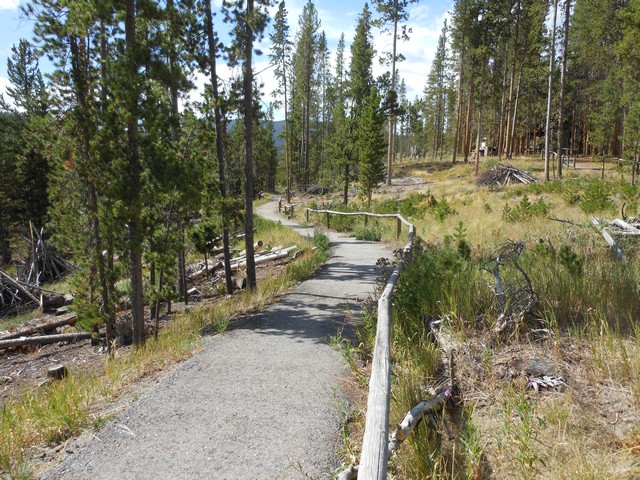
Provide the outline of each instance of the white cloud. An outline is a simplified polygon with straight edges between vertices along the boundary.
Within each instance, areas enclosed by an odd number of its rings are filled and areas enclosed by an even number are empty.
[[[19,6],[20,0],[0,0],[0,10],[8,10],[15,9]]]
[[[441,33],[445,18],[449,18],[449,12],[435,12],[430,5],[420,4],[411,8],[407,27],[411,29],[410,38],[407,42],[398,42],[396,51],[405,57],[404,61],[397,63],[397,67],[401,79],[404,79],[407,87],[407,99],[412,100],[422,94],[430,68],[436,52],[438,39]],[[378,56],[383,52],[391,51],[392,45],[391,35],[382,33],[375,36],[374,43]],[[389,66],[381,66],[377,60],[374,66],[374,76],[378,76],[389,70]]]
[[[451,7],[452,1],[445,2],[426,2],[415,5],[411,8],[407,27],[412,29],[409,42],[398,42],[397,51],[405,56],[406,60],[397,64],[401,79],[404,79],[407,87],[407,98],[411,100],[421,95],[434,57],[444,20],[450,16],[446,9]],[[352,43],[359,12],[350,7],[342,11],[329,10],[318,1],[318,16],[321,21],[320,31],[325,31],[331,53],[331,61],[335,64],[335,51],[339,37],[344,31],[346,44],[345,61],[348,69],[350,58],[350,44]],[[269,36],[273,27],[273,20],[269,26],[264,38],[257,47],[263,51],[263,55],[254,59],[254,69],[258,82],[262,83],[263,102],[268,103],[273,101],[272,93],[278,85],[272,68],[269,68],[268,57],[270,43]],[[294,41],[300,15],[307,0],[291,0],[286,3],[291,40]],[[391,49],[391,36],[374,28],[373,36],[374,46],[378,55]],[[208,79],[201,75],[196,75],[195,82],[197,89],[189,96],[193,100],[198,100],[201,96]],[[233,71],[223,62],[218,63],[218,74],[221,79],[227,80],[231,78]],[[374,61],[373,73],[376,77],[389,70],[389,66],[381,66],[377,57]],[[283,111],[275,111],[276,120],[283,118]],[[277,10],[277,5],[270,8],[272,20]],[[377,13],[371,12],[375,18]]]

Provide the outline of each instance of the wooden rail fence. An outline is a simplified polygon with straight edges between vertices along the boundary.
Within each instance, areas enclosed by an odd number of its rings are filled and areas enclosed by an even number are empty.
[[[363,216],[365,227],[368,223],[368,218],[396,218],[396,238],[399,238],[401,234],[403,224],[409,228],[410,234],[412,229],[416,232],[414,226],[400,215],[398,214],[377,214],[366,212],[341,212],[329,210],[321,210],[306,208],[306,219],[308,223],[310,219],[310,213],[316,213],[323,214],[327,217],[325,219],[326,227],[329,229],[331,224],[330,219],[331,215],[352,216]]]
[[[398,214],[376,214],[365,212],[339,212],[326,210],[306,209],[307,221],[310,213],[325,214],[327,227],[330,227],[330,215],[364,216],[366,222],[368,217],[383,218],[389,218],[393,217],[397,219],[397,225],[396,236],[400,236],[403,223],[408,227],[408,239],[401,257],[388,281],[382,294],[378,300],[378,316],[376,336],[372,362],[364,436],[360,463],[359,467],[350,469],[354,474],[346,478],[353,478],[383,480],[387,478],[389,450],[389,418],[391,383],[391,362],[390,358],[391,342],[392,300],[394,290],[402,269],[405,263],[411,254],[415,239],[415,226]]]

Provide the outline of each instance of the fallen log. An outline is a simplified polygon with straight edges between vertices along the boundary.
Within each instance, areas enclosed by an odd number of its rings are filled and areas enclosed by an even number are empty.
[[[602,227],[598,219],[592,216],[591,221],[592,223],[601,234],[607,243],[613,251],[615,255],[618,260],[624,260],[624,253],[620,247],[610,234]]]
[[[624,230],[627,230],[636,232],[640,233],[640,230],[634,225],[630,224],[623,220],[619,219],[613,219],[612,224]]]
[[[263,247],[263,242],[260,240],[253,244],[254,250],[254,252],[256,252],[261,249],[262,245]],[[246,250],[242,250],[239,254],[239,256],[246,256]]]
[[[353,465],[341,472],[340,472],[337,478],[339,480],[355,480],[358,478],[358,474],[359,466],[357,465]]]
[[[438,427],[434,416],[443,410],[448,400],[452,395],[452,388],[447,386],[433,397],[427,400],[422,401],[412,408],[405,416],[402,422],[396,426],[396,429],[390,437],[388,447],[389,457],[393,454],[403,441],[406,440],[411,433],[424,417],[428,417],[434,427]]]
[[[74,342],[82,340],[91,339],[93,333],[87,332],[79,332],[75,333],[71,333],[51,335],[26,337],[21,337],[16,339],[0,340],[0,349],[30,345],[42,345],[60,342]]]
[[[5,340],[38,334],[45,334],[60,327],[68,325],[74,326],[78,318],[76,314],[72,313],[61,318],[59,317],[55,317],[57,320],[53,322],[42,323],[13,332],[0,337],[0,341]]]
[[[259,256],[254,258],[255,264],[263,263],[269,261],[276,260],[287,257],[290,252],[295,250],[298,246],[292,246],[273,253]],[[246,259],[231,265],[231,270],[237,270],[242,267],[246,266]]]

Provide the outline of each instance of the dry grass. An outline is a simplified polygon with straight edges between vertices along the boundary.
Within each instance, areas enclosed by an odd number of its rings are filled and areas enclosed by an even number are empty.
[[[380,187],[375,198],[378,202],[420,191],[429,193],[439,202],[445,198],[451,212],[438,217],[436,208],[428,207],[423,216],[413,218],[420,236],[428,244],[455,247],[461,221],[478,268],[498,246],[510,240],[526,242],[528,253],[523,262],[541,299],[530,323],[497,342],[491,333],[496,314],[489,306],[491,277],[481,277],[463,268],[438,286],[433,285],[430,273],[456,262],[450,255],[410,277],[421,293],[397,300],[391,423],[399,421],[409,408],[425,397],[438,382],[438,354],[424,336],[424,319],[446,316],[460,344],[456,354],[457,374],[465,410],[452,420],[457,439],[449,441],[443,427],[432,429],[426,420],[391,461],[391,476],[398,479],[449,478],[640,479],[640,328],[637,323],[639,275],[637,265],[638,247],[630,249],[627,264],[615,263],[600,235],[587,226],[591,216],[565,191],[579,184],[584,199],[584,182],[543,184],[532,187],[509,186],[492,189],[475,187],[474,165],[437,162],[406,163],[396,166],[395,176],[423,177],[429,184],[399,193],[397,188]],[[553,364],[568,386],[535,393],[528,385],[521,366],[540,358]],[[631,210],[637,209],[638,196],[629,203],[615,184],[611,183],[611,206],[594,214],[608,218],[618,217],[623,200]],[[509,220],[502,212],[519,207],[525,195],[532,205],[540,200],[546,207],[545,213]],[[600,178],[600,163],[579,161],[579,170],[565,169],[565,177]],[[542,179],[542,161],[535,159],[517,159],[509,163]],[[610,182],[631,177],[613,164],[606,164],[605,178]],[[562,247],[575,256],[574,261],[558,257]],[[531,331],[542,326],[548,330],[545,339]],[[552,221],[547,217],[555,217],[587,227]]]

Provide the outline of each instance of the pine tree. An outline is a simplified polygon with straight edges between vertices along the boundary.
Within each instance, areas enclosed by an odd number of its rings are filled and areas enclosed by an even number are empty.
[[[230,50],[230,60],[232,64],[242,60],[242,110],[244,122],[244,134],[245,156],[244,171],[245,241],[247,277],[247,288],[253,291],[256,287],[256,277],[253,238],[253,212],[254,184],[253,172],[254,156],[254,139],[253,134],[254,108],[252,59],[254,40],[261,38],[268,20],[265,8],[271,5],[271,0],[247,0],[245,8],[242,0],[235,2],[227,1],[223,3],[226,21],[232,22],[234,26],[233,33],[234,40]]]
[[[371,203],[373,189],[385,178],[385,169],[384,156],[386,145],[383,132],[384,120],[380,107],[380,99],[377,90],[374,86],[366,98],[357,121],[356,143],[358,148],[358,181],[362,189],[366,193],[369,207]]]
[[[318,46],[316,58],[317,67],[316,70],[316,83],[318,91],[316,127],[317,135],[317,151],[318,163],[316,169],[315,181],[327,170],[326,156],[328,127],[331,121],[331,110],[330,87],[332,81],[330,69],[330,53],[328,48],[326,35],[323,30],[318,37]]]
[[[216,155],[220,196],[222,205],[221,212],[223,251],[223,258],[225,274],[225,284],[227,293],[231,294],[233,290],[232,278],[230,260],[231,256],[230,252],[229,235],[229,221],[227,217],[227,207],[226,203],[227,195],[225,168],[224,147],[224,138],[226,134],[226,129],[223,121],[222,104],[222,99],[219,91],[218,78],[216,66],[216,57],[220,47],[216,43],[213,26],[213,14],[211,6],[211,0],[204,0],[205,20],[205,30],[207,41],[207,67],[209,71],[213,100],[213,106],[215,123],[216,141]]]
[[[359,129],[367,125],[357,121],[363,114],[367,98],[369,97],[374,86],[372,74],[372,65],[375,52],[372,42],[371,31],[371,15],[366,2],[358,19],[355,36],[351,48],[351,60],[349,72],[349,82],[348,97],[350,101],[349,132],[349,141],[353,143],[353,149],[349,152],[348,160],[345,164],[345,172],[344,203],[347,204],[348,188],[348,183],[350,176],[350,169],[361,157],[359,151],[362,145],[358,140],[360,136]]]
[[[438,45],[425,88],[425,101],[429,109],[429,120],[431,124],[432,134],[432,157],[435,159],[439,152],[442,154],[446,121],[448,93],[447,51],[446,46],[448,29],[446,20],[438,41]]]
[[[545,129],[545,152],[544,156],[545,160],[545,180],[550,181],[550,162],[552,151],[551,117],[553,88],[553,77],[555,66],[554,64],[555,60],[556,25],[558,0],[553,0],[552,27],[550,45],[548,83],[547,106]]]
[[[343,203],[346,204],[348,200],[349,170],[352,160],[352,147],[350,139],[350,122],[348,117],[347,106],[346,90],[348,83],[345,68],[345,60],[344,56],[345,46],[344,34],[342,34],[337,45],[335,73],[334,80],[332,87],[333,106],[331,115],[332,119],[329,129],[329,154],[333,170],[340,172],[344,177],[342,179],[344,187],[343,192]]]
[[[311,162],[312,141],[311,134],[311,129],[313,98],[316,86],[314,73],[316,66],[315,62],[318,45],[318,31],[320,24],[315,6],[310,0],[305,5],[299,20],[299,26],[296,35],[295,51],[293,57],[293,74],[292,113],[294,125],[296,145],[295,144],[298,169],[298,177],[299,185],[305,191],[310,184],[312,167]]]
[[[289,38],[289,26],[287,20],[287,12],[284,0],[282,0],[278,6],[278,10],[274,18],[274,32],[269,36],[272,43],[271,52],[269,56],[271,64],[275,66],[274,71],[280,86],[273,92],[275,96],[280,96],[284,99],[281,104],[284,108],[285,121],[284,126],[285,143],[284,147],[285,165],[285,186],[287,203],[291,203],[291,191],[292,185],[290,131],[288,83],[291,67],[292,44]]]
[[[16,185],[15,210],[21,223],[26,224],[32,222],[38,227],[44,226],[49,205],[47,192],[49,170],[48,161],[44,154],[47,128],[49,103],[44,82],[39,67],[39,62],[32,46],[25,39],[12,47],[12,53],[7,62],[7,74],[11,85],[7,89],[7,93],[15,107],[11,110],[20,124],[20,151],[16,153],[14,168]]]
[[[406,21],[409,16],[408,7],[412,4],[417,2],[417,0],[372,0],[381,16],[380,21],[382,25],[391,25],[392,35],[392,51],[387,62],[391,66],[390,70],[391,74],[391,87],[390,92],[391,104],[395,103],[397,96],[396,67],[396,62],[405,58],[397,55],[397,41],[401,40],[405,41],[408,40],[408,33],[405,27],[401,26],[401,32],[398,33],[399,23]],[[392,168],[392,164],[395,154],[395,144],[394,140],[395,132],[395,114],[392,110],[389,120],[388,131],[389,129],[389,137],[387,164],[387,177],[386,181],[387,185],[391,185]]]
[[[619,13],[622,35],[616,46],[616,51],[619,62],[622,67],[622,79],[624,83],[624,95],[622,102],[626,108],[625,123],[625,154],[632,159],[632,183],[636,184],[640,146],[640,82],[637,75],[640,64],[640,53],[637,47],[640,37],[640,0],[631,0]]]

